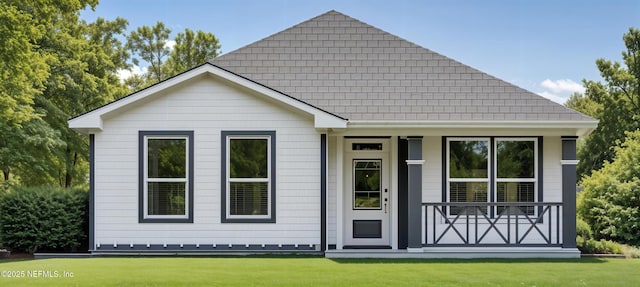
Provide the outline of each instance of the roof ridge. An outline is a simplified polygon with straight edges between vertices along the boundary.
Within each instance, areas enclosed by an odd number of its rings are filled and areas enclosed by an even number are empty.
[[[525,118],[529,120],[554,119],[593,120],[587,116],[526,89],[360,20],[335,10],[331,10],[211,60],[209,62],[327,110],[350,119],[373,119],[382,116],[386,119],[397,118],[408,119],[437,119],[472,118],[477,120],[500,119],[508,120]]]

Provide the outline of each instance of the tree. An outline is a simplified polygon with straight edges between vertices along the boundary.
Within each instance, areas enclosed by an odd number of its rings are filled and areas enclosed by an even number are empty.
[[[640,156],[640,131],[628,132],[626,140],[619,146],[614,149],[614,161],[605,163],[603,168],[594,172],[582,180],[583,191],[577,213],[591,226],[596,239],[608,239],[629,244],[640,245],[640,165],[636,162]]]
[[[177,74],[201,64],[218,56],[219,54],[220,45],[218,39],[212,34],[199,30],[195,32],[187,28],[184,32],[179,33],[175,39],[176,43],[167,62],[168,70],[171,75]]]
[[[0,2],[0,43],[4,43],[0,47],[0,77],[0,121],[3,125],[7,124],[15,127],[21,123],[37,117],[33,108],[33,97],[42,91],[44,81],[47,77],[49,72],[45,56],[38,52],[34,43],[43,36],[43,31],[34,17],[21,9],[16,5],[12,5],[7,2]]]
[[[55,178],[58,184],[65,187],[71,187],[74,178],[86,178],[88,168],[79,162],[87,160],[88,152],[87,137],[67,128],[67,119],[105,104],[127,93],[127,89],[120,82],[116,75],[117,70],[126,67],[126,53],[123,45],[115,36],[119,34],[123,35],[128,21],[119,18],[113,21],[99,19],[94,23],[88,23],[79,20],[79,13],[76,12],[57,19],[50,27],[40,43],[40,47],[51,55],[50,66],[53,72],[46,82],[46,90],[36,100],[37,106],[46,111],[45,120],[50,126],[58,131],[64,144],[41,159],[50,164],[50,177]]]
[[[142,75],[134,75],[124,80],[129,89],[133,92],[166,79],[167,78],[201,64],[218,56],[220,48],[219,40],[213,34],[199,30],[195,32],[187,28],[184,32],[179,32],[175,39],[175,46],[169,47],[169,37],[171,30],[165,27],[164,23],[158,22],[153,27],[143,26],[131,32],[127,39],[127,47],[134,56],[132,59],[133,64],[140,65],[143,61],[150,65],[146,73]]]
[[[165,27],[164,23],[158,21],[153,27],[145,26],[140,27],[130,33],[127,39],[126,47],[135,55],[132,60],[135,65],[140,65],[140,59],[150,64],[148,71],[149,75],[153,82],[149,84],[162,81],[167,78],[169,74],[166,69],[166,66],[164,65],[165,59],[170,53],[170,49],[167,45],[171,31],[171,30]]]
[[[585,96],[594,103],[590,103],[585,100],[583,104],[590,109],[595,109],[591,115],[601,120],[599,125],[587,139],[578,154],[580,161],[578,168],[579,175],[583,176],[588,175],[602,167],[605,161],[609,161],[613,159],[615,147],[619,145],[625,137],[625,132],[637,130],[640,126],[640,30],[631,27],[623,38],[627,50],[621,53],[626,68],[619,63],[601,59],[597,59],[596,63],[605,83],[587,80],[583,80],[586,88]]]
[[[42,48],[41,44],[52,26],[60,19],[76,14],[86,6],[95,7],[97,0],[60,0],[53,5],[43,0],[8,0],[0,2],[0,61],[0,130],[2,134],[0,141],[0,167],[6,184],[19,169],[28,168],[40,170],[47,162],[37,157],[43,152],[50,151],[60,143],[56,132],[42,120],[47,111],[36,106],[37,99],[42,96],[51,73],[50,63],[55,57],[47,50]]]

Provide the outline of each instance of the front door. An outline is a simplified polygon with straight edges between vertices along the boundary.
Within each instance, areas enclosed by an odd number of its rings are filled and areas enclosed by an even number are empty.
[[[370,248],[390,248],[390,226],[391,202],[389,156],[389,139],[347,139],[345,147],[345,167],[344,211],[345,217],[344,227],[345,248],[353,247]]]

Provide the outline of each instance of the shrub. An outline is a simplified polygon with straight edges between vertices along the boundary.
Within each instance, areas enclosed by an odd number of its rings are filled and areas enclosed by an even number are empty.
[[[3,243],[15,250],[33,253],[39,250],[57,251],[68,250],[80,246],[86,236],[85,228],[86,224],[86,216],[88,209],[88,192],[83,189],[68,189],[45,187],[34,188],[16,187],[0,195],[0,238]]]
[[[576,224],[576,230],[577,236],[580,236],[585,239],[592,239],[593,237],[593,233],[590,226],[583,220],[579,218],[578,217]]]
[[[640,130],[627,134],[627,138],[623,144],[615,150],[615,158],[613,162],[605,164],[603,168],[584,178],[581,185],[584,189],[578,208],[578,214],[592,227],[594,239],[607,239],[632,245],[640,246],[640,164],[636,163],[640,155]]]
[[[614,242],[613,241],[603,240],[586,239],[579,236],[577,238],[578,249],[583,253],[590,254],[622,254],[622,245]]]

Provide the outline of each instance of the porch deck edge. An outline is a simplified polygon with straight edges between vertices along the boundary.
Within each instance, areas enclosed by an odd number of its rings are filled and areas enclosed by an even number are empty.
[[[325,257],[330,258],[412,258],[435,259],[439,258],[448,259],[498,258],[580,258],[580,251],[576,248],[475,248],[471,247],[459,248],[448,248],[426,247],[420,252],[409,252],[406,250],[369,250],[365,249],[353,250],[329,250],[325,252]]]

